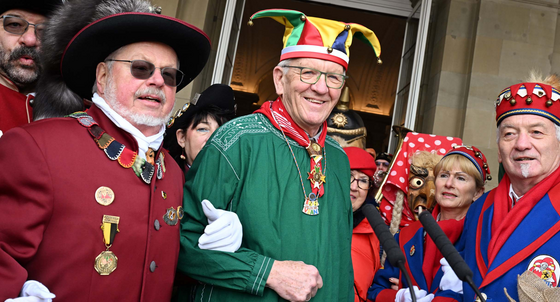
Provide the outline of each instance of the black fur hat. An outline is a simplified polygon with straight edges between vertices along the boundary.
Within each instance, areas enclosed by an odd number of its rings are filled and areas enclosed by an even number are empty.
[[[9,10],[16,9],[20,9],[40,14],[44,16],[50,15],[58,6],[58,5],[62,4],[62,0],[0,0],[0,16],[4,13]]]
[[[177,87],[177,91],[181,90],[197,76],[204,66],[210,53],[210,41],[206,34],[199,29],[179,19],[153,13],[153,8],[149,2],[142,0],[70,0],[50,17],[42,42],[42,60],[43,72],[38,84],[34,108],[34,119],[63,116],[76,111],[83,110],[83,99],[90,99],[95,81],[96,67],[111,53],[123,46],[137,42],[151,41],[164,43],[175,50],[185,76],[182,83]]]

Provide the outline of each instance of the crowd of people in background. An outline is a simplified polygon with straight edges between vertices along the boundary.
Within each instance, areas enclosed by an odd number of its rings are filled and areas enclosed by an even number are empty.
[[[405,257],[404,272],[391,261],[365,208],[380,205],[397,154],[366,148],[366,129],[359,115],[348,108],[350,94],[344,88],[353,36],[366,43],[380,62],[381,46],[374,32],[363,25],[312,17],[290,9],[269,9],[254,13],[248,22],[270,17],[285,27],[280,61],[271,72],[278,99],[266,101],[253,114],[236,117],[235,93],[229,85],[213,84],[174,113],[175,95],[201,73],[211,53],[211,41],[202,30],[179,19],[160,15],[150,2],[143,0],[3,0],[0,4],[0,272],[0,301],[381,301],[476,301],[480,290],[485,301],[530,301],[556,298],[560,275],[560,169],[560,78],[533,74],[528,80],[503,89],[495,100],[498,156],[505,172],[497,188],[485,192],[486,181],[491,179],[487,157],[475,146],[452,144],[428,167],[398,161],[408,176],[411,189],[429,188],[434,201],[400,194],[380,210],[400,219],[401,214],[417,219],[426,210],[473,271],[472,281],[459,277],[420,221],[393,224],[394,239]]]

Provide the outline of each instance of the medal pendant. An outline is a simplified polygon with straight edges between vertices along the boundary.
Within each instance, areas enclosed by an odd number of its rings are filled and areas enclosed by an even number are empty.
[[[97,272],[102,276],[109,275],[114,271],[115,271],[117,267],[117,263],[118,259],[113,252],[107,250],[102,252],[95,258],[95,262],[94,267]]]
[[[323,183],[325,182],[326,178],[322,173],[319,167],[320,166],[315,166],[315,168],[310,172],[308,172],[308,179],[311,180],[311,184],[313,187],[314,188],[320,188]]]
[[[318,207],[319,205],[316,194],[314,193],[310,193],[308,197],[306,197],[306,198],[302,212],[308,215],[313,216],[318,215],[319,211]]]

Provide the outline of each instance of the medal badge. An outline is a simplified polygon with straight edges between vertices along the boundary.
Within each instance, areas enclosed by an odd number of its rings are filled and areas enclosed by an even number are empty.
[[[115,199],[115,195],[112,189],[108,188],[110,187],[101,186],[96,190],[95,194],[95,198],[97,202],[101,205],[106,206],[110,205],[114,200]]]
[[[326,178],[322,173],[319,166],[315,166],[313,170],[310,172],[308,172],[308,179],[311,180],[311,181],[313,188],[320,188],[323,183],[325,183],[326,179]]]
[[[308,215],[314,216],[319,214],[319,210],[318,209],[319,205],[317,197],[315,193],[310,193],[308,197],[306,199],[304,205],[304,207],[302,212]]]
[[[103,235],[104,242],[107,250],[101,252],[95,259],[94,266],[95,270],[101,275],[108,275],[115,271],[117,267],[118,258],[116,256],[113,252],[109,250],[113,243],[116,233],[119,232],[118,227],[120,217],[116,216],[107,215],[103,215],[103,218],[101,228]]]
[[[169,225],[172,226],[176,225],[178,222],[178,218],[177,211],[172,207],[168,209],[167,209],[165,214],[163,216],[164,221]]]
[[[109,251],[103,251],[96,257],[95,262],[95,270],[101,275],[108,275],[112,273],[117,268],[117,264],[118,258],[115,256],[113,252]]]
[[[184,210],[182,206],[178,206],[177,211],[177,216],[179,220],[183,219],[184,215]]]
[[[322,147],[317,143],[313,141],[313,143],[312,141],[307,149],[306,149],[308,153],[312,158],[315,156],[321,156],[322,152]]]
[[[535,257],[531,260],[527,268],[528,271],[532,272],[545,282],[548,287],[554,288],[559,286],[560,272],[559,268],[560,264],[553,256],[544,254]]]

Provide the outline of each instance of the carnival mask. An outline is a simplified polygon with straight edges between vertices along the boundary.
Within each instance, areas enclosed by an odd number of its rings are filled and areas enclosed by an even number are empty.
[[[410,208],[413,212],[416,220],[418,220],[419,208],[420,207],[424,208],[421,210],[432,210],[435,205],[435,180],[432,168],[427,168],[416,166],[412,164],[410,166],[408,196],[408,203]]]

